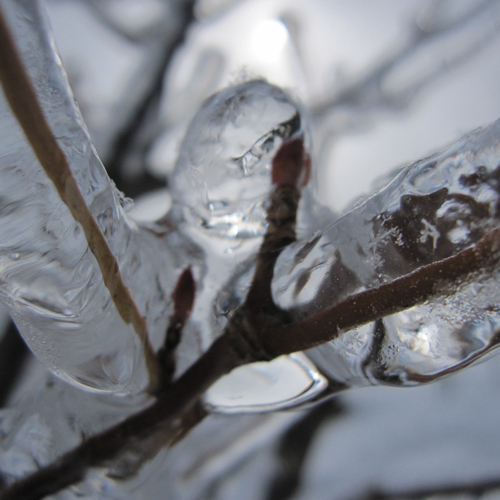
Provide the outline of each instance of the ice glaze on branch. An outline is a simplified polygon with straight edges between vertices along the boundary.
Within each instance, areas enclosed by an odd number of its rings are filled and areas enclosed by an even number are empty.
[[[131,323],[142,342],[151,379],[150,386],[154,389],[158,382],[158,366],[148,335],[146,320],[139,310],[121,276],[117,260],[111,251],[100,229],[87,206],[65,156],[48,124],[17,50],[6,21],[0,10],[0,71],[0,80],[10,105],[25,133],[40,163],[55,186],[60,196],[77,222],[81,224],[90,248],[100,267],[104,282],[121,317],[127,323]]]
[[[175,382],[160,394],[156,403],[107,431],[92,437],[48,467],[9,487],[0,494],[2,500],[33,500],[55,492],[82,479],[87,468],[104,464],[120,455],[133,441],[147,440],[157,432],[184,434],[204,416],[194,418],[190,416],[205,391],[223,375],[242,364],[269,359],[299,350],[307,349],[332,340],[343,332],[369,321],[375,320],[440,296],[453,295],[459,286],[497,269],[500,258],[500,228],[490,230],[472,246],[449,257],[426,265],[400,278],[354,295],[327,309],[304,320],[292,324],[286,312],[279,309],[273,301],[270,289],[273,265],[284,246],[294,239],[294,229],[299,190],[293,185],[278,186],[274,190],[268,215],[269,225],[259,256],[254,278],[245,302],[230,318],[226,329],[205,354]],[[186,423],[187,428],[178,429],[178,419]]]
[[[133,280],[134,299],[129,288],[133,271],[118,268],[130,258],[141,259],[135,241],[138,230],[125,219],[118,195],[95,154],[50,41],[50,34],[44,33],[43,18],[36,3],[14,3],[4,0],[0,16],[0,79],[1,83],[0,106],[2,117],[2,147],[7,152],[1,158],[2,180],[1,204],[12,209],[1,212],[2,254],[18,256],[11,266],[16,271],[2,270],[11,277],[2,282],[2,300],[8,305],[29,345],[55,373],[65,378],[98,390],[134,391],[157,386],[158,366],[150,341],[146,320],[139,307],[137,279]],[[114,326],[123,333],[113,346],[91,348],[98,333],[91,322],[107,321],[110,340]],[[75,343],[75,330],[88,340],[86,349],[67,349],[68,325]],[[126,368],[116,353],[123,355],[125,346],[130,349]],[[43,322],[52,320],[51,337],[44,334]],[[50,346],[36,349],[41,338]],[[134,354],[141,350],[140,358]]]
[[[266,351],[275,356],[312,348],[331,340],[344,332],[380,318],[394,314],[436,297],[455,293],[454,287],[488,273],[500,264],[500,229],[495,229],[483,236],[475,246],[443,260],[426,265],[411,273],[393,281],[351,296],[345,300],[305,319],[285,326],[261,336]]]
[[[282,324],[289,319],[273,303],[270,288],[273,266],[281,250],[295,238],[295,221],[300,192],[294,185],[278,185],[272,193],[268,216],[269,225],[257,259],[257,265],[251,288],[244,304],[235,311],[222,335],[214,342],[207,352],[176,381],[164,387],[153,405],[105,432],[91,437],[53,464],[16,483],[0,493],[0,500],[37,500],[82,480],[88,468],[103,465],[118,457],[138,440],[146,441],[158,433],[164,445],[174,444],[206,415],[197,410],[200,399],[206,390],[222,376],[241,365],[266,358],[266,353],[262,352],[260,335],[271,325]],[[181,276],[174,292],[176,307],[173,317],[181,322],[189,317],[194,293],[194,284],[190,270],[186,270]],[[304,154],[294,155],[289,159],[289,165],[298,174],[304,165]],[[179,427],[179,419],[186,427]]]

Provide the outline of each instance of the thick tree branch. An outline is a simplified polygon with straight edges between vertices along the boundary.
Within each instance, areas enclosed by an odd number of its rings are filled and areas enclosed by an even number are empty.
[[[242,364],[273,359],[281,355],[311,348],[336,338],[343,332],[434,298],[454,293],[459,285],[496,268],[500,257],[500,229],[493,230],[484,236],[472,247],[446,259],[424,266],[409,274],[377,288],[361,292],[302,321],[291,323],[287,313],[277,307],[272,298],[270,285],[277,256],[295,237],[295,218],[300,194],[296,185],[302,166],[291,170],[291,176],[278,174],[268,216],[269,227],[257,259],[256,272],[246,300],[228,321],[228,326],[207,352],[174,383],[165,387],[151,406],[110,429],[90,438],[49,466],[0,492],[0,499],[37,499],[56,492],[83,479],[88,468],[105,465],[133,446],[157,436],[162,437],[149,452],[154,453],[162,446],[171,446],[180,439],[206,415],[201,409],[201,399],[205,391],[221,377]],[[10,104],[40,162],[74,217],[83,227],[89,245],[99,264],[104,281],[124,321],[132,324],[144,344],[148,365],[153,374],[156,370],[156,359],[149,343],[145,321],[121,277],[117,262],[85,202],[64,155],[47,122],[3,17],[0,11],[0,79]],[[183,325],[189,316],[191,295],[187,292],[188,303],[174,312],[174,323]],[[287,157],[286,165],[304,159],[302,149],[299,154],[295,149],[291,159]],[[290,141],[295,146],[303,143]]]
[[[184,415],[189,414],[205,391],[218,379],[242,363],[241,358],[234,351],[230,337],[226,335],[219,338],[205,354],[172,385],[161,394],[153,405],[105,432],[92,436],[72,451],[63,456],[55,463],[14,484],[0,493],[0,500],[36,500],[83,480],[87,468],[103,465],[115,458],[129,446],[138,441],[147,439],[158,432],[173,433],[178,440],[178,434],[182,435],[184,431],[178,427],[177,419],[184,419]]]
[[[160,391],[167,385],[171,383],[175,370],[175,350],[180,342],[183,328],[189,317],[193,308],[196,291],[196,285],[192,273],[191,268],[186,268],[178,279],[177,284],[172,295],[172,299],[174,310],[168,325],[164,344],[158,352],[158,358],[161,369],[161,378],[159,386]]]
[[[149,339],[146,321],[122,279],[117,261],[110,249],[103,234],[88,207],[70,168],[69,164],[48,123],[17,49],[15,42],[3,13],[0,10],[0,81],[9,104],[41,165],[59,193],[61,199],[68,208],[74,218],[82,227],[89,246],[97,261],[105,284],[120,315],[126,323],[132,324],[144,347],[146,362],[150,376],[150,385],[153,390],[158,384],[159,371],[157,361]]]
[[[272,193],[268,213],[268,227],[258,256],[256,269],[246,301],[231,317],[225,330],[206,353],[195,363],[173,384],[162,388],[157,400],[153,405],[105,432],[92,437],[48,467],[44,468],[0,493],[0,500],[35,500],[58,491],[82,480],[88,468],[104,464],[140,441],[150,441],[152,436],[162,435],[145,454],[144,461],[163,446],[175,443],[203,418],[205,414],[195,411],[202,395],[213,383],[236,367],[255,361],[267,360],[267,355],[260,347],[259,334],[271,325],[279,325],[286,321],[286,314],[273,304],[271,293],[272,270],[281,250],[295,239],[295,224],[300,192],[293,184],[299,179],[300,167],[291,182],[280,182]],[[195,291],[190,269],[183,272],[174,291],[174,307],[173,322],[183,325],[189,316]],[[300,154],[292,155],[289,161],[295,167],[305,159],[301,148]]]

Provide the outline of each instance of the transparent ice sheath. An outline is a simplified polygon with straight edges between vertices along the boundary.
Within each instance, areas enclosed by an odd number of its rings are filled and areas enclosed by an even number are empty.
[[[443,151],[406,167],[384,188],[353,208],[323,231],[312,235],[306,242],[299,242],[286,249],[280,256],[275,269],[273,292],[276,302],[283,308],[292,310],[296,318],[311,314],[360,291],[387,283],[422,266],[451,256],[474,245],[483,235],[500,224],[500,120],[491,125],[474,131]],[[496,346],[500,323],[499,308],[499,272],[471,277],[459,285],[457,291],[449,297],[431,301],[349,332],[345,332],[336,340],[306,353],[325,372],[336,381],[350,385],[378,384],[383,383],[410,385],[428,381],[468,364]]]
[[[177,229],[177,238],[184,239],[183,248],[192,248],[189,254],[200,256],[189,261],[197,283],[197,293],[192,314],[184,332],[179,352],[179,369],[195,353],[199,354],[210,345],[226,324],[227,318],[244,300],[252,281],[255,259],[267,227],[266,217],[270,194],[273,188],[271,177],[272,160],[284,141],[302,136],[307,145],[309,140],[300,109],[287,93],[263,81],[254,80],[225,89],[208,99],[195,116],[187,130],[171,180],[173,204],[165,223]],[[222,412],[261,411],[296,405],[314,396],[325,388],[326,380],[305,356],[298,354],[294,356],[284,356],[270,363],[262,363],[241,367],[215,384],[207,393],[206,402],[212,409]]]
[[[147,320],[150,337],[156,350],[162,345],[171,310],[171,294],[178,276],[188,266],[192,267],[198,290],[193,313],[184,333],[177,360],[177,375],[205,351],[223,328],[228,314],[240,303],[251,280],[253,262],[265,230],[266,206],[271,187],[270,161],[285,138],[304,133],[298,109],[289,96],[277,88],[260,81],[247,83],[219,94],[199,112],[187,134],[172,181],[174,202],[170,213],[157,224],[140,226],[128,218],[125,209],[130,203],[115,190],[93,148],[66,79],[52,39],[36,3],[5,1],[2,5],[50,125],[65,154],[87,202],[120,265],[122,276]],[[143,391],[148,383],[142,348],[133,328],[121,321],[79,224],[75,222],[42,169],[2,93],[0,100],[1,125],[0,246],[1,297],[33,352],[53,372],[64,379],[88,389],[123,394]],[[302,400],[326,385],[310,361],[299,356],[280,360],[263,368],[249,368],[244,386],[236,384],[236,404],[226,390],[221,396],[222,407],[266,409],[292,404],[296,395]],[[253,394],[263,392],[261,404],[252,396],[246,404],[243,396],[252,380],[258,385]],[[295,384],[283,393],[281,383],[288,383],[278,373],[295,374]],[[210,406],[217,411],[220,402],[217,389],[208,398]],[[227,110],[225,116],[215,117],[214,110]],[[270,373],[262,386],[262,371]]]
[[[117,312],[103,281],[97,262],[89,249],[81,227],[74,220],[41,167],[2,92],[0,96],[0,295],[32,351],[52,371],[64,379],[93,390],[120,393],[134,393],[142,391],[148,384],[142,347],[131,325],[125,324]],[[138,227],[128,219],[123,208],[126,203],[109,179],[92,146],[77,106],[74,101],[44,17],[36,2],[5,1],[1,5],[49,124],[67,158],[85,199],[119,263],[122,274],[141,310],[146,316],[152,341],[158,347],[163,338],[170,305],[162,298],[171,287],[169,283],[170,256],[163,241],[148,229]]]

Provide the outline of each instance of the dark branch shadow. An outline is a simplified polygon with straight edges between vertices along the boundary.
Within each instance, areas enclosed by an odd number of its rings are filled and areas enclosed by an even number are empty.
[[[11,321],[6,332],[0,342],[0,408],[4,407],[12,391],[16,386],[26,361],[28,359],[29,351],[21,337],[14,323]]]
[[[456,498],[456,495],[470,495],[474,498],[481,498],[485,495],[500,489],[500,477],[493,479],[485,479],[481,481],[462,484],[439,486],[414,490],[405,492],[385,492],[381,490],[374,489],[362,497],[358,497],[358,500],[421,500],[432,497],[433,499],[450,500]]]
[[[266,500],[286,500],[291,498],[298,489],[302,479],[303,467],[306,461],[308,452],[315,438],[325,422],[335,418],[344,413],[344,409],[338,398],[333,398],[313,408],[284,434],[279,444],[277,456],[278,468],[277,473],[271,483]]]
[[[182,18],[182,26],[174,40],[169,39],[150,85],[149,91],[145,92],[143,100],[139,103],[129,120],[123,127],[114,142],[106,167],[108,174],[113,180],[118,188],[129,196],[134,197],[158,188],[164,187],[164,181],[155,177],[143,169],[138,173],[126,175],[123,165],[127,158],[134,156],[139,160],[143,158],[150,143],[147,139],[142,141],[141,133],[146,125],[156,113],[163,89],[164,75],[175,51],[184,41],[188,28],[194,20],[194,0],[186,0],[178,11]],[[134,149],[134,155],[131,154]]]

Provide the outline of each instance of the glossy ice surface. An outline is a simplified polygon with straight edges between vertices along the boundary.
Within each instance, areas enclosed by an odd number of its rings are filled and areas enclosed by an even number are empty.
[[[427,174],[417,165],[390,187],[362,206],[359,202],[350,216],[344,206],[354,197],[371,192],[374,178],[395,167],[438,151],[470,130],[496,119],[500,108],[499,3],[491,0],[360,0],[352,3],[341,0],[198,0],[195,21],[165,71],[160,100],[125,151],[122,173],[139,170],[170,180],[188,122],[211,94],[230,85],[263,77],[301,100],[303,129],[312,124],[312,155],[322,202],[346,215],[345,223],[318,203],[312,190],[304,192],[299,225],[300,248],[316,234],[334,252],[326,254],[313,242],[313,250],[299,259],[297,285],[290,279],[294,271],[280,263],[274,295],[283,307],[295,308],[298,317],[369,285],[389,281],[414,265],[416,256],[427,262],[438,248],[441,255],[468,245],[489,225],[479,206],[456,195],[470,196],[479,203],[494,204],[495,147],[480,141],[477,151],[470,153],[477,134],[436,156],[440,166]],[[290,472],[293,498],[310,500],[372,498],[374,488],[395,492],[447,485],[476,484],[499,477],[498,401],[499,357],[431,384],[401,391],[382,387],[346,391],[336,398],[346,410],[319,423],[310,419],[328,405],[306,410],[235,415],[213,414],[173,449],[161,453],[126,482],[107,477],[119,467],[91,471],[84,482],[60,494],[58,498],[138,500],[144,498],[243,500],[272,499],[274,482]],[[19,303],[19,311],[37,324],[51,325],[62,357],[49,366],[67,380],[84,374],[76,387],[55,378],[34,360],[0,415],[0,468],[7,483],[46,464],[87,437],[109,427],[148,404],[148,398],[131,396],[146,384],[145,371],[134,370],[130,358],[143,356],[131,330],[111,316],[97,332],[91,319],[110,303],[98,280],[88,287],[98,308],[82,309],[75,337],[64,334],[53,311],[66,289],[77,290],[90,283],[68,270],[61,274],[57,252],[51,238],[45,247],[57,261],[46,263],[33,243],[34,262],[49,266],[65,285],[36,296],[50,301]],[[121,269],[146,317],[155,348],[161,345],[171,309],[169,296],[185,266],[192,265],[199,293],[197,308],[182,343],[177,366],[181,371],[206,348],[225,322],[224,314],[242,300],[252,275],[252,257],[264,229],[261,214],[247,227],[241,217],[212,219],[203,207],[183,214],[179,197],[172,227],[120,223],[114,250],[121,262],[130,255],[132,264]],[[46,0],[65,68],[99,154],[105,159],[117,153],[114,138],[133,120],[136,108],[154,85],[178,22],[179,0]],[[355,385],[390,383],[412,385],[459,367],[493,345],[492,329],[497,327],[495,310],[488,307],[488,297],[497,297],[495,275],[448,298],[343,335],[338,341],[307,354],[315,363],[298,358],[299,369],[291,374],[304,390],[312,380],[331,378]],[[232,412],[276,408],[295,400],[289,385],[278,384],[280,374],[288,376],[293,357],[267,371],[260,364],[223,381],[217,393],[206,396],[212,410]],[[67,111],[53,115],[62,123],[57,135],[68,140],[68,153],[83,151],[95,160],[82,162],[84,170],[97,163],[70,97]],[[35,83],[49,97],[68,96],[67,89],[38,50],[39,42],[30,42],[30,67],[37,68]],[[437,176],[445,165],[456,165],[469,178],[439,193]],[[110,210],[96,209],[103,229],[124,215],[108,189],[103,187]],[[30,220],[51,220],[42,208],[55,202],[49,194],[22,220],[41,243],[43,239]],[[8,186],[50,192],[25,161],[23,182]],[[33,36],[38,36],[38,16],[29,13],[29,2],[0,2],[19,9]],[[20,153],[16,126],[1,129],[2,150]],[[19,264],[27,279],[14,274],[24,295],[41,271]],[[412,252],[404,255],[388,231],[400,226]],[[433,203],[418,203],[416,223],[404,225],[414,194]],[[138,206],[151,222],[166,212],[143,209],[156,198],[149,194]],[[393,219],[390,229],[373,219],[379,208]],[[306,452],[301,465],[282,450]],[[250,137],[236,157],[252,149],[259,137]],[[14,269],[16,254],[12,251],[12,263],[2,254],[4,269]],[[97,339],[94,348],[79,349],[89,338]],[[86,147],[72,149],[71,133]],[[99,389],[100,394],[82,390],[82,383]],[[133,235],[121,254],[124,233]],[[8,287],[9,301],[16,301],[16,290]],[[205,229],[197,222],[207,219],[215,223]],[[97,168],[98,188],[106,186]],[[339,244],[347,245],[342,255],[334,251]],[[86,252],[84,240],[74,259]],[[476,493],[462,493],[459,498],[476,498]],[[168,186],[163,201],[175,195]],[[114,358],[100,356],[101,352],[117,353]],[[427,185],[410,186],[415,178]],[[498,497],[498,489],[483,496]],[[347,230],[344,238],[334,227]],[[128,367],[121,373],[117,361]],[[141,461],[137,453],[128,459]]]
[[[89,248],[83,232],[59,197],[54,187],[42,169],[2,93],[0,97],[0,165],[2,181],[0,185],[0,264],[1,296],[31,349],[47,367],[62,378],[93,390],[126,393],[142,391],[148,384],[142,348],[133,328],[120,318],[105,286],[97,263]],[[166,319],[158,319],[169,309],[162,297],[169,271],[159,276],[157,268],[167,269],[168,250],[160,251],[160,241],[152,232],[140,229],[127,218],[124,209],[128,203],[110,181],[91,143],[68,84],[49,31],[45,29],[44,18],[36,3],[4,2],[2,7],[11,25],[50,126],[66,156],[86,201],[121,266],[125,282],[133,289],[136,301],[147,316],[152,340],[157,346],[163,337]],[[148,284],[157,281],[157,286],[151,289]]]
[[[353,208],[323,231],[315,234],[306,242],[297,242],[282,253],[277,264],[273,284],[274,297],[281,307],[294,310],[297,317],[308,315],[359,291],[389,282],[422,266],[451,256],[474,245],[482,236],[499,225],[500,185],[500,121],[474,131],[443,151],[406,167],[384,188]],[[429,302],[342,335],[335,341],[309,352],[309,356],[338,381],[352,385],[376,383],[413,384],[429,381],[483,354],[496,345],[500,318],[498,314],[498,275],[490,273],[474,277],[460,285],[453,296]]]

